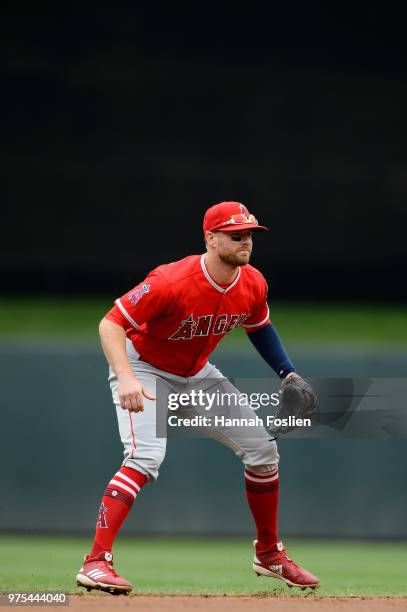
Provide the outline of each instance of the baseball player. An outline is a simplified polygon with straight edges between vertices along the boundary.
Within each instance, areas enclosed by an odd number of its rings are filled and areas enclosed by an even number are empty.
[[[222,374],[207,360],[222,338],[237,326],[243,327],[256,349],[282,380],[282,387],[289,381],[303,383],[283,347],[269,318],[266,281],[260,272],[249,264],[252,248],[252,233],[269,229],[259,225],[255,217],[240,202],[222,202],[211,207],[206,211],[203,224],[206,252],[157,267],[137,286],[118,300],[100,323],[101,343],[110,367],[109,381],[117,414],[119,430],[124,449],[124,461],[107,485],[100,505],[93,546],[77,576],[77,584],[88,589],[99,589],[113,594],[128,593],[133,588],[131,583],[116,573],[113,566],[112,548],[116,535],[145,484],[156,480],[165,454],[166,439],[156,437],[156,380],[164,381],[169,388],[181,385],[187,391],[194,383],[208,379],[223,379]],[[209,435],[231,448],[243,463],[247,499],[257,532],[253,568],[257,574],[281,579],[290,586],[315,588],[319,583],[316,577],[287,557],[283,544],[278,538],[277,521],[279,486],[277,445],[274,438],[260,425],[248,437],[236,436],[233,427],[220,426],[207,431]],[[248,405],[239,407],[240,414],[253,417],[255,413]]]

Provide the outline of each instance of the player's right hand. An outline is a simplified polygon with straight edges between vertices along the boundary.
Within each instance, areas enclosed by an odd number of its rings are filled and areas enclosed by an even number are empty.
[[[119,383],[118,390],[120,404],[122,408],[131,412],[138,412],[144,410],[144,405],[143,396],[148,399],[152,400],[156,399],[140,382],[133,374],[130,375],[126,374],[118,378]]]

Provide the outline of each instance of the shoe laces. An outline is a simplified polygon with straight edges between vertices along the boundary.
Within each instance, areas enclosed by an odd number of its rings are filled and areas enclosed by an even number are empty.
[[[281,562],[287,562],[293,567],[291,568],[298,569],[299,571],[300,568],[292,559],[288,557],[285,551],[285,550],[281,551],[277,551],[273,556],[273,561],[277,560]]]
[[[103,560],[102,563],[105,567],[106,566],[110,573],[112,573],[114,577],[118,577],[118,575],[115,570],[112,563],[105,560]]]

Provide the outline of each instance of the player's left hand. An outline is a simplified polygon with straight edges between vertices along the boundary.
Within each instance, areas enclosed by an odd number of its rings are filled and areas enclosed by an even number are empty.
[[[312,420],[316,413],[317,405],[317,398],[311,386],[300,376],[293,372],[284,377],[281,385],[280,398],[280,402],[275,417],[279,419],[288,419],[290,415],[296,419],[301,419],[308,418]],[[297,427],[294,425],[273,425],[269,430],[270,434],[277,435],[292,431]]]

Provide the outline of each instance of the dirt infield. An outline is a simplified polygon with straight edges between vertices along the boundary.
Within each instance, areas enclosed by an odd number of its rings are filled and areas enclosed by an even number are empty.
[[[70,607],[76,610],[116,610],[120,608],[151,612],[193,611],[198,612],[247,612],[251,611],[268,612],[349,612],[396,612],[407,611],[407,598],[336,598],[312,596],[292,597],[251,597],[227,596],[223,597],[213,596],[208,597],[190,596],[139,596],[115,597],[108,595],[73,595],[70,599]]]

